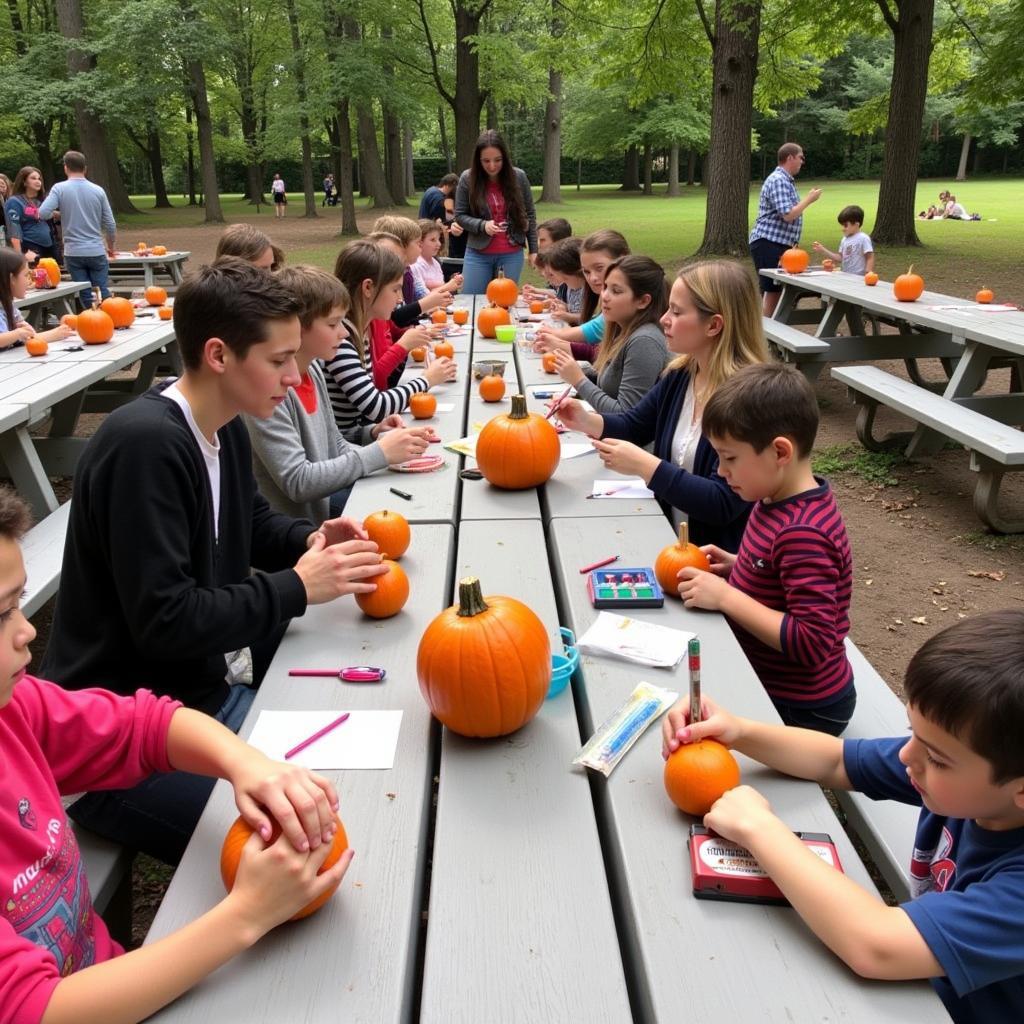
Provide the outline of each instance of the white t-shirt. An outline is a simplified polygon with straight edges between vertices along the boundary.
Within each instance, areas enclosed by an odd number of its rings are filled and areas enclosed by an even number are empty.
[[[163,396],[172,400],[181,408],[187,423],[202,453],[208,476],[211,491],[212,503],[214,537],[219,537],[220,477],[219,457],[220,453],[220,443],[216,436],[213,445],[205,436],[196,423],[188,400],[179,389],[178,382],[174,382],[162,392]]]
[[[862,230],[851,236],[844,236],[840,242],[839,251],[842,261],[841,269],[845,272],[856,274],[864,274],[867,268],[866,254],[873,252],[873,246],[870,236]]]
[[[283,179],[276,179],[272,181],[271,190],[275,193],[285,193],[285,184]]]
[[[695,401],[694,388],[688,387],[686,393],[676,430],[671,443],[672,462],[689,472],[693,472],[697,448],[702,434],[701,416],[694,416]],[[675,529],[688,518],[685,512],[672,507],[672,521]]]

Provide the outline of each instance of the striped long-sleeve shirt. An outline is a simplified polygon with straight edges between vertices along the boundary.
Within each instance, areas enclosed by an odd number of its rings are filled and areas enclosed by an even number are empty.
[[[769,695],[776,704],[801,707],[826,706],[844,697],[853,686],[853,672],[845,654],[844,639],[849,630],[849,610],[852,588],[852,561],[843,519],[828,484],[821,479],[817,488],[772,504],[757,502],[752,510],[728,582],[770,609],[785,612],[781,627],[781,651],[776,651],[733,622],[733,630]]]
[[[336,422],[342,435],[351,441],[365,423],[377,424],[389,415],[405,411],[412,393],[429,390],[430,384],[426,377],[419,377],[383,392],[375,386],[371,373],[364,365],[351,341],[347,339],[342,341],[333,359],[325,365],[328,389]],[[354,328],[348,324],[350,333]]]

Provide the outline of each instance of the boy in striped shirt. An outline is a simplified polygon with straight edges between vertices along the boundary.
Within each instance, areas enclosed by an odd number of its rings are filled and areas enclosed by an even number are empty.
[[[810,459],[818,424],[818,403],[809,383],[796,369],[775,363],[743,367],[716,390],[703,412],[702,429],[719,455],[719,473],[742,499],[755,502],[738,551],[735,556],[713,545],[704,546],[713,571],[682,570],[679,591],[686,606],[723,611],[784,723],[838,735],[850,721],[856,702],[852,669],[845,654],[844,639],[848,632],[852,576],[850,549],[842,516],[827,482],[813,475]]]

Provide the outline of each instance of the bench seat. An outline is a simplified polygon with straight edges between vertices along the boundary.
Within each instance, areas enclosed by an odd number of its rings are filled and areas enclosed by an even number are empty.
[[[763,318],[764,332],[770,348],[779,349],[784,352],[802,356],[827,353],[831,347],[829,343],[804,332],[788,324],[769,318]]]
[[[21,608],[26,617],[31,617],[55,594],[59,584],[71,505],[69,501],[61,505],[30,530],[23,539],[21,545],[26,570],[27,582]]]

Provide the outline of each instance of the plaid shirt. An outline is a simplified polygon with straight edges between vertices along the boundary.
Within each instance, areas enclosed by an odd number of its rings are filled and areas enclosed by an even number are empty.
[[[782,244],[796,245],[800,239],[802,228],[802,215],[788,224],[782,216],[799,203],[799,197],[792,177],[780,166],[775,169],[765,180],[761,189],[757,216],[749,238],[750,243],[759,238]]]

